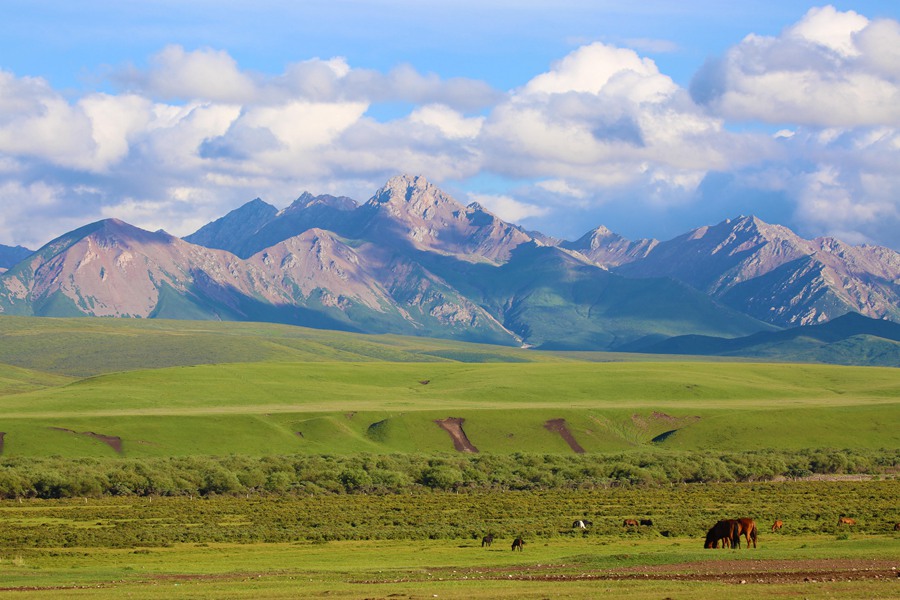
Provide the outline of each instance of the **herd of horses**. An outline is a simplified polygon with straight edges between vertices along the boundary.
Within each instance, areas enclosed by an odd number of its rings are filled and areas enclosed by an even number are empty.
[[[525,543],[522,537],[516,537],[512,543],[512,547],[511,547],[513,551],[517,550],[522,551]],[[482,547],[490,547],[494,540],[493,534],[488,534],[482,538]]]
[[[711,549],[720,547],[733,549],[741,548],[741,537],[745,537],[747,549],[752,544],[756,549],[758,529],[754,519],[750,518],[721,519],[708,530],[704,543],[704,548]],[[649,519],[625,519],[622,526],[626,528],[645,526],[653,526],[653,521]],[[586,529],[594,524],[591,521],[580,519],[573,522],[572,527],[576,529]],[[522,537],[515,537],[511,547],[513,551],[522,551],[525,543]],[[844,525],[853,526],[857,524],[855,520],[848,517],[840,516],[838,520],[838,526]],[[482,547],[490,547],[494,540],[494,535],[489,533],[482,538]],[[783,520],[775,520],[770,528],[773,533],[779,530],[784,526]],[[894,526],[894,531],[900,531],[900,522]]]

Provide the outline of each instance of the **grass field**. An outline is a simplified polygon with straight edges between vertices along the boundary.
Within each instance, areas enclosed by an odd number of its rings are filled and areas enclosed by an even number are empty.
[[[378,496],[211,498],[203,501],[178,498],[0,502],[0,595],[20,598],[23,591],[103,598],[189,597],[193,598],[290,597],[353,598],[595,598],[599,596],[719,598],[723,593],[773,597],[896,598],[900,534],[892,531],[900,480],[872,482],[806,482],[560,492],[537,494],[433,494]],[[761,527],[757,549],[702,550],[703,532],[716,519],[736,514],[753,515]],[[843,530],[836,523],[836,514],[849,508],[858,520],[857,529]],[[652,527],[623,528],[622,518],[652,517]],[[571,529],[573,518],[590,518],[594,524],[586,531]],[[524,552],[511,552],[510,541],[519,534],[526,540]],[[782,532],[769,533],[768,525],[775,516],[786,521]],[[492,547],[481,548],[480,537],[491,530],[497,538]],[[331,542],[320,537],[329,531],[356,538]]]
[[[481,452],[572,452],[560,436],[544,427],[549,419],[563,419],[581,447],[590,453],[656,446],[687,450],[714,448],[721,450],[822,447],[881,448],[900,447],[900,372],[894,369],[817,366],[699,363],[401,363],[367,362],[315,363],[257,362],[127,371],[75,380],[16,371],[2,397],[5,455],[114,456],[115,450],[96,439],[72,433],[92,432],[120,438],[125,456],[145,456],[242,453],[251,454],[453,451],[451,440],[433,421],[448,417],[464,418],[468,438]],[[668,431],[677,432],[658,445],[650,441]]]
[[[595,353],[552,353],[391,336],[364,336],[263,324],[0,317],[0,485],[13,500],[0,501],[0,597],[89,596],[93,598],[317,598],[584,599],[602,597],[716,599],[736,593],[767,597],[896,598],[900,542],[895,448],[900,447],[900,373],[897,369],[775,364]],[[872,480],[619,486],[604,460],[635,457],[623,470],[660,472],[652,457],[701,464],[718,451],[774,464],[807,449],[832,447],[861,453],[851,460],[887,457]],[[758,549],[702,550],[703,534],[717,519],[752,515],[762,528]],[[408,474],[459,477],[474,465],[460,457],[478,457],[482,487],[422,485]],[[459,454],[438,419],[457,418],[476,454]],[[492,490],[491,469],[509,471],[511,461],[519,469]],[[532,491],[500,491],[518,476]],[[653,526],[626,528],[622,520],[652,518]],[[510,551],[510,541],[521,534],[527,542],[523,553]],[[566,474],[542,488],[545,475],[557,468]],[[482,548],[479,541],[489,531],[498,537],[492,548]],[[840,514],[857,519],[852,529],[837,525]],[[378,477],[399,478],[399,484],[376,488]],[[592,520],[589,530],[572,529],[573,519]],[[831,451],[821,460],[839,462],[846,452]],[[787,523],[780,533],[768,533],[775,518]],[[547,423],[563,423],[568,438]],[[390,489],[401,493],[343,493]],[[576,446],[586,452],[572,462]],[[369,483],[354,487],[354,476]]]
[[[725,450],[900,447],[900,372],[896,369],[684,360],[650,361],[644,356],[534,352],[518,349],[386,336],[365,336],[264,324],[78,319],[33,319],[2,317],[0,325],[0,424],[4,456],[169,456],[239,454],[453,452],[451,437],[434,423],[447,417],[461,418],[470,443],[481,452],[572,453],[561,435],[544,427],[548,421],[562,419],[578,445],[588,453],[654,448],[677,450]],[[94,434],[119,441],[113,446]]]

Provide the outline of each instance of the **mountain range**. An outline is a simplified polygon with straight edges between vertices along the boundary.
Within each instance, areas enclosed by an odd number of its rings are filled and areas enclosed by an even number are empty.
[[[148,232],[114,219],[91,223],[57,238],[35,252],[9,260],[4,246],[0,256],[10,266],[0,277],[0,313],[45,316],[92,316],[269,321],[369,333],[397,333],[549,349],[614,350],[652,347],[666,339],[686,335],[734,338],[796,326],[822,324],[850,312],[900,322],[900,254],[884,247],[847,245],[833,238],[802,239],[787,228],[746,216],[693,230],[669,241],[628,240],[600,226],[574,242],[562,241],[507,223],[477,204],[463,205],[420,176],[393,177],[364,204],[349,198],[305,193],[281,212],[258,198],[181,239],[161,231]]]

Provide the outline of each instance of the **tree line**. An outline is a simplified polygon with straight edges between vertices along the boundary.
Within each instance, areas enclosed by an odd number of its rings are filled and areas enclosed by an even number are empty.
[[[510,454],[437,455],[411,454],[302,455],[253,457],[244,455],[131,458],[0,457],[0,498],[64,498],[112,496],[194,496],[254,494],[315,495],[369,493],[397,493],[420,490],[457,491],[586,489],[619,486],[647,486],[689,483],[746,482],[840,474],[895,475],[900,467],[900,449],[862,450],[814,449],[797,451],[771,450],[732,453],[666,452],[641,452],[569,455],[516,453]]]

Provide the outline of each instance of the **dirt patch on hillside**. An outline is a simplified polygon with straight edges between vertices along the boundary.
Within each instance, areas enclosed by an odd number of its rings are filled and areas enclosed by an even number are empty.
[[[585,453],[585,451],[575,439],[568,428],[565,419],[552,419],[545,422],[544,427],[550,431],[558,433],[575,453]]]
[[[453,443],[455,450],[460,452],[475,453],[480,452],[469,440],[462,427],[465,419],[449,417],[448,418],[435,420],[436,423],[449,434]]]
[[[121,454],[123,450],[121,437],[117,436],[111,436],[103,434],[99,434],[94,432],[78,432],[70,429],[58,427],[50,427],[49,429],[66,432],[76,435],[83,435],[100,441],[111,447],[116,453]]]

